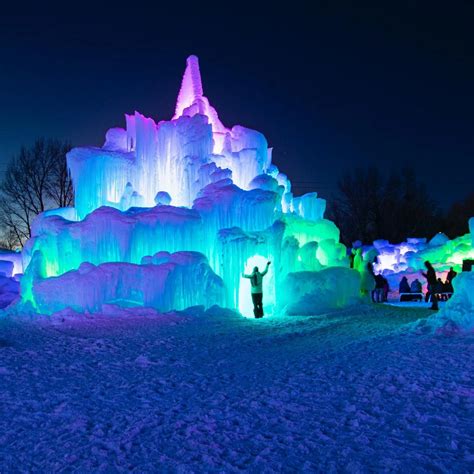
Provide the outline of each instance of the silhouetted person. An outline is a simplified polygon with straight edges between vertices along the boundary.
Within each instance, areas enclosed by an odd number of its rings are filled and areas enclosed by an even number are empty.
[[[438,284],[435,270],[429,261],[425,261],[425,265],[427,272],[421,274],[426,278],[428,286],[428,290],[427,292],[425,302],[431,297],[432,304],[431,309],[438,310],[438,302],[436,294],[436,290]]]
[[[414,293],[421,293],[422,291],[422,286],[421,282],[417,279],[416,279],[411,283],[410,288],[411,292]]]
[[[399,284],[399,293],[410,293],[411,291],[406,275],[401,280]]]
[[[375,287],[374,291],[373,298],[374,303],[381,303],[383,299],[383,293],[384,279],[382,275],[379,274],[374,276],[375,282]]]
[[[349,260],[350,268],[353,269],[355,268],[355,257],[358,249],[352,248],[350,253],[349,256]]]
[[[377,257],[375,257],[372,262],[368,262],[367,265],[367,271],[369,276],[368,278],[373,281],[373,285],[375,285],[371,287],[374,288],[371,293],[371,297],[373,302],[378,302],[376,301],[377,285],[377,281],[376,276],[374,270],[374,266],[377,262]]]
[[[254,314],[255,318],[260,318],[264,316],[263,307],[263,290],[262,285],[263,281],[263,277],[267,274],[269,266],[272,263],[267,261],[266,268],[263,272],[259,272],[258,266],[254,267],[252,274],[248,275],[243,273],[243,277],[250,279],[251,287],[251,294],[254,307]]]
[[[435,292],[442,301],[444,301],[448,298],[447,297],[445,294],[445,293],[447,290],[447,285],[440,279],[442,278],[438,278],[437,281]]]
[[[375,284],[374,297],[374,302],[379,303],[388,301],[389,286],[388,281],[382,274],[374,275]]]
[[[454,290],[452,282],[455,277],[456,277],[457,273],[458,272],[454,271],[453,267],[450,267],[450,269],[446,277],[446,279],[447,291],[452,293]]]
[[[384,276],[383,281],[384,279],[383,297],[383,301],[386,302],[388,301],[388,294],[390,290],[389,284],[387,279]]]

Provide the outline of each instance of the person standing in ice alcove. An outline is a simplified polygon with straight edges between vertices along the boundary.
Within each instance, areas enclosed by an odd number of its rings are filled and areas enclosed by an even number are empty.
[[[254,314],[255,318],[262,318],[264,314],[263,307],[263,278],[267,273],[271,262],[268,260],[265,270],[262,272],[259,271],[258,266],[254,267],[253,272],[249,275],[244,273],[242,277],[250,279],[251,287],[251,294],[252,300],[254,307]]]

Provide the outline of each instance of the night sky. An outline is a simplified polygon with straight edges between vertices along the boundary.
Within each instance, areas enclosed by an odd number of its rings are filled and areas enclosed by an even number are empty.
[[[0,20],[0,171],[22,144],[30,144],[39,136],[69,139],[75,145],[102,145],[107,128],[124,125],[124,114],[136,110],[157,120],[171,118],[188,54],[199,55],[205,93],[227,127],[238,123],[263,132],[274,149],[274,163],[294,181],[295,192],[316,191],[328,198],[336,187],[337,178],[346,170],[375,163],[385,171],[412,163],[441,205],[446,205],[474,190],[474,3],[440,2],[410,2],[403,8],[403,2],[379,2],[377,7],[345,5],[341,2],[287,3],[285,11],[274,4],[265,8],[239,2],[221,3],[219,8],[207,9],[203,1],[192,9],[179,1],[175,10],[163,8],[162,2],[130,4],[126,7],[67,7],[63,10],[42,5],[34,7],[21,3],[16,12],[3,5]]]

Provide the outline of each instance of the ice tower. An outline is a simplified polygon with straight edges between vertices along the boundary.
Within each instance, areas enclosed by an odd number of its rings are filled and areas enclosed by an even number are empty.
[[[241,275],[246,267],[272,260],[271,272],[267,278],[267,306],[277,306],[282,284],[288,273],[298,271],[317,271],[334,266],[347,266],[346,250],[339,240],[339,229],[324,217],[325,202],[314,193],[293,197],[290,180],[272,164],[271,152],[263,133],[237,125],[226,129],[204,94],[197,56],[189,56],[173,118],[157,122],[136,112],[125,117],[126,128],[113,128],[108,131],[103,147],[80,147],[69,152],[67,159],[75,190],[75,208],[49,211],[40,215],[34,223],[33,236],[25,247],[23,254],[26,271],[22,283],[22,301],[46,313],[70,306],[78,310],[97,310],[105,303],[149,305],[163,311],[201,304],[207,306],[218,304],[246,311],[250,302]]]

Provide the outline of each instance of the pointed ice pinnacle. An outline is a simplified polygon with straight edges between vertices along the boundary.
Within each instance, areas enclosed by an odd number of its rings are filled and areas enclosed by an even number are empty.
[[[216,110],[210,105],[208,100],[203,94],[203,90],[199,66],[199,61],[196,56],[192,55],[187,58],[187,64],[177,101],[174,118],[172,119],[176,119],[182,116],[192,116],[199,114],[207,116],[212,127],[214,142],[214,152],[219,153],[222,149],[222,145],[225,135],[228,131],[219,119]]]
[[[187,58],[187,63],[176,105],[175,113],[175,117],[180,117],[183,113],[184,109],[190,107],[197,99],[201,99],[203,95],[203,91],[201,77],[199,67],[199,61],[197,56],[192,55]]]

